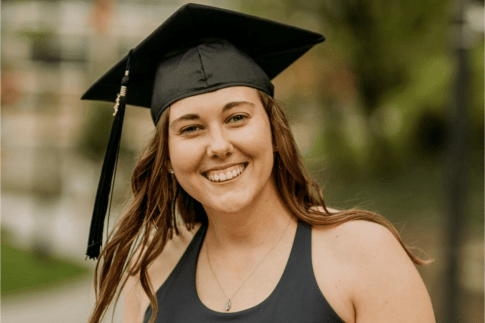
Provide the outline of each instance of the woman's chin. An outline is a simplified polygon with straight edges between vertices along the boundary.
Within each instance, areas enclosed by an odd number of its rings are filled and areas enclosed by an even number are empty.
[[[242,211],[248,207],[251,203],[243,201],[241,198],[228,198],[226,199],[214,201],[214,203],[208,203],[204,205],[206,209],[210,212],[223,213],[237,213]]]

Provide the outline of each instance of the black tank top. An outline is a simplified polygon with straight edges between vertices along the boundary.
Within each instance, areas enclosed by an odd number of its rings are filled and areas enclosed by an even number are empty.
[[[221,323],[225,322],[238,323],[278,323],[282,322],[315,323],[339,323],[343,322],[328,303],[317,285],[312,266],[311,247],[311,227],[300,222],[298,226],[290,255],[284,272],[273,292],[263,301],[256,306],[237,312],[224,313],[214,311],[206,307],[197,296],[195,278],[198,255],[208,227],[204,224],[197,232],[180,260],[168,278],[157,291],[156,295],[159,306],[156,323]],[[144,322],[148,322],[153,312],[150,305],[145,313]]]

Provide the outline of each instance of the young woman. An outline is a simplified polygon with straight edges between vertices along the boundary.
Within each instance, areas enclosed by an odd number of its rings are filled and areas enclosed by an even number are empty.
[[[201,40],[166,55],[155,69],[151,107],[156,127],[155,135],[143,153],[132,177],[133,200],[128,211],[120,221],[100,256],[97,280],[97,303],[90,322],[98,322],[121,288],[124,292],[124,322],[434,322],[432,307],[425,287],[413,263],[423,264],[407,250],[393,226],[380,215],[360,210],[335,211],[326,207],[319,186],[309,178],[282,110],[272,98],[271,70],[258,61],[246,45],[244,50],[225,39]],[[192,85],[188,91],[180,89],[202,72],[205,85],[203,89]],[[208,7],[189,5],[191,23],[197,26],[195,10]],[[224,81],[211,82],[212,75],[223,75]],[[201,68],[194,74],[191,66],[200,60]],[[225,11],[218,19],[223,21],[229,12]],[[204,36],[214,36],[204,30]],[[176,85],[169,91],[171,81]]]

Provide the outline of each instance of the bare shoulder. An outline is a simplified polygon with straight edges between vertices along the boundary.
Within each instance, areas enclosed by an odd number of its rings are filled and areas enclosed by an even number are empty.
[[[151,281],[154,286],[155,290],[166,280],[182,256],[193,237],[200,227],[199,223],[191,231],[187,230],[185,226],[179,226],[179,235],[174,235],[172,239],[168,240],[164,249],[160,255],[150,267],[148,271]]]
[[[335,225],[323,225],[314,227],[313,232],[318,241],[327,242],[333,241],[331,245],[327,246],[336,249],[333,251],[346,251],[346,259],[349,256],[363,258],[370,256],[376,255],[376,251],[383,252],[390,252],[394,256],[398,257],[406,253],[397,240],[387,228],[379,224],[368,221],[360,220],[355,220]],[[351,259],[354,261],[358,259]]]
[[[340,261],[345,262],[349,262],[354,264],[360,261],[366,262],[372,258],[377,259],[376,257],[383,256],[392,262],[394,258],[403,260],[410,263],[409,258],[397,240],[387,228],[379,224],[373,222],[362,220],[353,220],[338,224],[314,226],[312,231],[313,235],[314,248],[320,249],[323,248],[325,253],[329,253]],[[327,208],[331,212],[337,212],[337,210]],[[319,210],[323,211],[320,206]]]
[[[386,227],[369,221],[355,220],[336,225],[314,226],[312,235],[313,248],[312,252],[315,275],[322,292],[337,304],[343,304],[344,314],[346,308],[348,317],[347,322],[435,322],[430,300],[423,282],[414,265],[398,241]]]
[[[166,245],[162,252],[148,269],[148,273],[149,279],[155,292],[163,284],[175,267],[185,251],[193,237],[200,227],[199,223],[191,231],[187,230],[185,226],[180,226],[178,235],[174,235],[172,239],[168,240]],[[145,311],[150,302],[141,284],[139,275],[134,275],[129,277],[123,291],[124,293],[124,322],[142,322]],[[139,250],[133,258],[135,259],[144,250]]]

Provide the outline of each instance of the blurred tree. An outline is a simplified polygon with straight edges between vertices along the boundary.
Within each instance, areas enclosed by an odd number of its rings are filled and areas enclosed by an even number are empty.
[[[415,127],[414,131],[415,137],[412,141],[415,145],[412,149],[422,157],[433,159],[442,155],[448,135],[449,129],[449,125],[443,114],[437,109],[425,109],[420,115],[417,122],[414,126]]]
[[[322,1],[319,7],[322,18],[330,24],[336,39],[350,58],[358,81],[360,104],[367,121],[365,125],[368,140],[367,149],[368,164],[373,166],[373,173],[383,175],[392,173],[398,163],[392,147],[383,129],[384,120],[380,120],[381,114],[375,112],[382,108],[388,97],[396,91],[409,85],[412,79],[409,73],[413,64],[422,57],[432,55],[446,50],[446,27],[448,23],[449,1],[428,0],[424,1],[413,0],[407,1],[346,0],[342,1]]]
[[[413,141],[412,148],[420,145],[414,141],[421,130],[417,127],[408,127],[409,122],[421,122],[422,114],[420,110],[432,106],[430,114],[440,115],[439,110],[443,111],[446,105],[450,82],[452,62],[449,45],[450,1],[430,0],[390,1],[366,0],[321,1],[313,0],[304,1],[288,0],[250,0],[242,2],[243,10],[256,14],[320,31],[327,37],[328,41],[325,45],[317,48],[321,59],[327,61],[320,70],[327,75],[316,79],[319,84],[313,94],[322,98],[322,104],[326,109],[336,104],[342,106],[349,103],[345,96],[354,96],[353,92],[341,84],[340,76],[349,74],[354,78],[351,83],[357,88],[355,106],[361,110],[364,117],[362,126],[366,134],[365,139],[364,151],[359,151],[357,155],[365,155],[367,160],[366,164],[374,166],[373,173],[379,175],[392,174],[400,164],[400,160],[407,157],[406,153],[397,151],[398,147],[409,148],[409,145],[395,144],[403,141],[402,134],[408,140]],[[390,124],[382,110],[387,109],[389,105],[394,105],[405,120],[403,129],[394,129],[394,138],[390,138],[388,130],[398,126]],[[342,124],[336,118],[333,127],[342,129]],[[335,81],[339,84],[335,90],[330,89]],[[312,23],[315,17],[320,24]],[[328,155],[336,152],[327,150]],[[335,160],[339,165],[343,160]],[[336,136],[331,136],[334,142]],[[341,137],[338,141],[346,140]],[[327,148],[333,144],[326,144]]]
[[[79,142],[79,146],[78,148],[82,155],[94,161],[100,161],[104,156],[107,145],[110,132],[110,128],[113,118],[111,104],[102,102],[93,102],[87,111],[87,117],[83,127]]]

